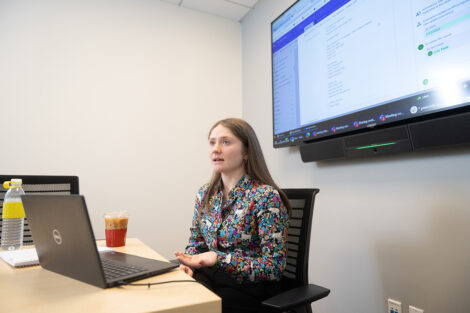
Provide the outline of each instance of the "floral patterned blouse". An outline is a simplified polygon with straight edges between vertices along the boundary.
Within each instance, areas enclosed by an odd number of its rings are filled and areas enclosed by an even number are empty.
[[[191,234],[188,245],[184,251],[188,254],[195,254],[209,251],[213,251],[217,253],[215,268],[228,273],[240,283],[249,281],[256,282],[270,280],[279,280],[286,263],[287,243],[288,213],[277,190],[271,186],[262,184],[245,175],[229,193],[227,202],[223,204],[223,194],[220,182],[216,187],[210,202],[210,209],[201,208],[202,218],[198,219],[198,213],[203,198],[207,196],[208,184],[200,188],[196,197],[195,212],[191,228]]]

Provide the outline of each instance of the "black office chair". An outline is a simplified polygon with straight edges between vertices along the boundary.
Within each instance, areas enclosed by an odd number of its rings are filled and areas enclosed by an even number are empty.
[[[311,303],[327,296],[331,291],[323,287],[308,283],[308,265],[310,238],[313,210],[315,197],[320,189],[283,189],[291,203],[292,211],[289,221],[288,240],[287,265],[283,273],[282,284],[283,292],[262,302],[264,309],[274,312],[283,312],[312,313]]]
[[[13,178],[22,178],[22,187],[26,194],[34,193],[35,194],[55,194],[59,195],[70,194],[79,194],[79,180],[77,176],[54,176],[32,175],[0,175],[0,240],[1,238],[1,232],[3,204],[4,197],[7,190],[3,188],[3,181],[9,181]],[[25,217],[23,245],[33,245],[33,242],[28,221]]]

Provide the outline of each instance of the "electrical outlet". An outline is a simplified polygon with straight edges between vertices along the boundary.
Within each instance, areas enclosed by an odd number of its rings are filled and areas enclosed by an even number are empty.
[[[414,307],[410,305],[409,308],[409,313],[424,313],[424,310]]]
[[[402,313],[401,304],[401,302],[392,299],[388,299],[388,312],[386,313]]]

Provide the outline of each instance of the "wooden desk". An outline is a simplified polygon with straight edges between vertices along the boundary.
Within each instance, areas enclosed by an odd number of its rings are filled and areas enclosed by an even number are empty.
[[[114,313],[125,312],[144,312],[221,313],[221,302],[220,298],[200,284],[191,282],[175,283],[151,286],[151,288],[136,286],[125,286],[103,289],[45,270],[38,266],[15,269],[0,259],[0,312],[46,312],[50,313],[61,312],[93,313],[98,312]],[[127,239],[126,247],[116,248],[116,251],[125,252],[149,258],[165,260],[157,253],[137,239]],[[173,271],[139,281],[140,282],[161,282],[171,280],[187,280],[192,278],[175,268]],[[99,240],[98,245],[105,246],[104,242]]]

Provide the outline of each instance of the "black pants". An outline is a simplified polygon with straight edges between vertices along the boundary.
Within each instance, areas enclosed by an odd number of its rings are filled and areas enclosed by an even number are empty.
[[[227,274],[216,270],[213,268],[202,268],[195,271],[193,277],[222,298],[222,313],[246,313],[251,312],[256,313],[269,311],[260,306],[262,301],[280,292],[280,282],[272,282],[268,281],[255,283],[250,282],[241,284],[237,282]]]

